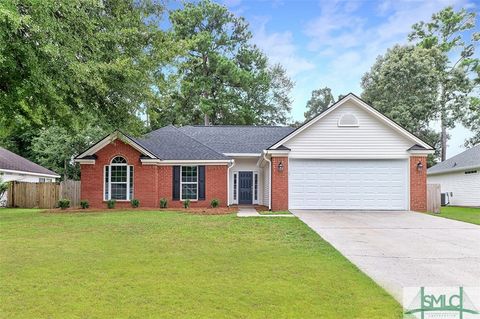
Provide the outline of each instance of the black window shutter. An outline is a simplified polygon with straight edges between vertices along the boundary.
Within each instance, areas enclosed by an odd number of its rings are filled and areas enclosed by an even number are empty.
[[[180,166],[173,166],[173,186],[172,199],[175,200],[180,200]]]
[[[205,166],[198,166],[198,200],[205,200]]]

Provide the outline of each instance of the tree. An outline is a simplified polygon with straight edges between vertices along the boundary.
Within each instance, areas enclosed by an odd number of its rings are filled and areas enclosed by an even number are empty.
[[[379,56],[369,72],[362,77],[361,85],[363,89],[362,98],[386,115],[414,134],[422,138],[433,146],[438,144],[438,136],[430,127],[437,103],[438,88],[439,84],[437,66],[438,60],[444,58],[439,50],[431,50],[413,46],[401,46],[397,45],[387,51],[384,56]],[[432,157],[429,164],[433,164]]]
[[[475,29],[475,13],[462,9],[456,13],[451,6],[433,15],[430,22],[419,22],[412,26],[413,30],[409,36],[409,41],[417,41],[417,45],[422,48],[439,50],[443,54],[443,58],[437,64],[438,79],[439,83],[437,91],[436,105],[432,114],[441,121],[441,161],[446,160],[448,130],[454,127],[456,122],[464,118],[467,105],[469,101],[469,95],[472,91],[476,83],[471,77],[472,72],[479,73],[479,59],[474,57],[477,42],[480,38],[478,34],[474,32],[472,37],[468,38],[467,31]]]
[[[95,125],[87,125],[86,127],[76,128],[72,131],[58,126],[53,126],[48,128],[42,129],[38,136],[33,139],[32,150],[38,163],[62,175],[64,180],[71,179],[78,180],[80,175],[79,165],[73,162],[73,158],[95,142],[109,133]]]
[[[154,0],[132,1],[106,1],[6,0],[0,3],[0,143],[10,145],[22,155],[31,156],[31,142],[37,131],[52,125],[70,128],[82,121],[77,119],[79,115],[94,114],[98,125],[107,128],[121,127],[129,131],[142,132],[143,124],[137,115],[142,109],[142,104],[151,94],[152,66],[160,64],[156,60],[163,58],[161,54],[151,49],[153,42],[158,43],[165,37],[157,22],[164,9],[163,4]],[[26,136],[21,141],[17,136]],[[167,44],[163,50],[168,51]]]
[[[474,134],[473,136],[465,141],[465,147],[471,147],[480,144],[480,97],[471,97],[469,105],[469,112],[470,116],[469,116],[464,119],[464,124],[471,129]]]
[[[148,112],[153,126],[157,127],[168,122],[176,124],[254,124],[266,122],[271,123],[284,122],[284,115],[278,118],[272,115],[289,113],[291,100],[284,94],[291,89],[291,82],[281,67],[277,66],[270,67],[264,54],[250,42],[252,36],[248,24],[243,18],[234,16],[226,7],[207,0],[203,0],[197,3],[186,3],[183,8],[170,12],[172,38],[184,51],[177,56],[168,73],[168,82],[157,91],[162,100],[149,105]],[[281,88],[286,89],[282,93]]]
[[[326,87],[312,91],[311,97],[308,101],[306,106],[308,110],[304,114],[306,121],[312,118],[327,109],[331,105],[336,102],[335,101],[330,88]]]
[[[9,186],[8,182],[4,182],[2,177],[0,174],[0,206],[2,206],[3,205],[2,200],[3,197],[7,191]]]

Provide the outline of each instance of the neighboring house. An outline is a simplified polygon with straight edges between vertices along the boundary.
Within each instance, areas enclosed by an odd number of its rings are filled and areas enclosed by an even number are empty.
[[[428,184],[441,184],[441,193],[446,193],[448,197],[450,205],[465,206],[480,206],[480,144],[463,152],[428,169]]]
[[[39,182],[55,182],[60,176],[54,172],[47,169],[20,156],[1,147],[0,148],[0,174],[3,181],[9,181],[30,182],[34,183]],[[4,194],[4,198],[0,198],[0,202],[4,202],[6,198]]]
[[[298,128],[266,126],[187,126],[181,127],[167,126],[152,132],[141,138],[134,138],[117,131],[106,137],[75,158],[81,165],[81,199],[89,200],[92,207],[105,207],[105,200],[116,199],[121,206],[127,206],[132,198],[138,198],[142,206],[158,207],[160,198],[167,198],[169,207],[180,207],[184,199],[191,199],[192,206],[208,207],[213,198],[219,199],[221,205],[252,204],[266,205],[273,210],[294,209],[426,210],[426,155],[434,152],[432,147],[407,131],[380,113],[353,94],[349,94],[322,113]]]

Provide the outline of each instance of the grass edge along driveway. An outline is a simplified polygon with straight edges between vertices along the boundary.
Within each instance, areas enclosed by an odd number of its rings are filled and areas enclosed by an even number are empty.
[[[213,216],[192,215],[183,213],[146,211],[98,213],[49,214],[32,210],[0,209],[0,301],[0,317],[7,318],[193,318],[401,318],[401,307],[392,297],[298,219],[294,218],[238,218],[233,215]]]
[[[480,225],[480,208],[467,207],[451,206],[445,206],[441,208],[441,212],[438,214],[431,213],[431,215],[442,217],[455,220],[466,222],[468,223]]]

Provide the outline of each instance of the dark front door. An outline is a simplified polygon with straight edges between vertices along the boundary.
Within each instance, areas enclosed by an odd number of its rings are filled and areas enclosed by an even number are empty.
[[[252,181],[253,173],[251,172],[239,172],[239,204],[252,204]]]

